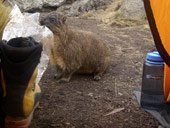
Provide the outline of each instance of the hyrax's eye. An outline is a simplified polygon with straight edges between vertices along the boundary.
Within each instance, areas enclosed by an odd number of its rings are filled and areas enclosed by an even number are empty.
[[[55,18],[50,18],[50,21],[54,23],[56,20]]]

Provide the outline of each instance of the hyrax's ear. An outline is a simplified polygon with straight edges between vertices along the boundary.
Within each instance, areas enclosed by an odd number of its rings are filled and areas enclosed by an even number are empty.
[[[63,16],[62,18],[62,22],[65,23],[67,19],[67,16]]]

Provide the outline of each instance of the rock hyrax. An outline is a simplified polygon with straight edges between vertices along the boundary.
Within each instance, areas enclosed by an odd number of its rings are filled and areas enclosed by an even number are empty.
[[[69,28],[66,22],[67,17],[63,15],[60,13],[54,12],[52,12],[41,18],[40,22],[41,24],[46,26],[53,32],[54,36],[54,42],[53,46],[51,50],[50,60],[52,64],[56,66],[57,71],[56,76],[57,79],[59,79],[59,82],[68,82],[70,79],[73,73],[77,72],[80,73],[93,73],[94,75],[94,80],[100,80],[102,75],[106,69],[107,69],[110,64],[111,61],[110,50],[109,46],[99,37],[94,34],[93,33]]]

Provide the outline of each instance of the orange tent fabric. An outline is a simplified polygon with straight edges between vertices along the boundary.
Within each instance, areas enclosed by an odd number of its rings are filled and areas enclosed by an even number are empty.
[[[164,84],[164,92],[165,100],[168,102],[170,102],[170,65],[170,1],[168,0],[144,0],[145,8],[148,19],[150,26],[154,39],[156,47],[166,64],[165,67]]]
[[[164,82],[164,90],[165,100],[168,102],[170,102],[170,68],[166,65],[165,64],[165,69]]]

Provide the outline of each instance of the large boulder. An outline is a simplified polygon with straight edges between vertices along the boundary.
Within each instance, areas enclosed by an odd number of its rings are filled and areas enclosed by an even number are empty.
[[[56,7],[56,8],[61,6],[62,5],[67,1],[65,0],[9,0],[9,2],[13,4],[17,4],[22,11],[29,11],[40,10],[44,7]]]
[[[43,0],[7,0],[14,5],[15,4],[17,4],[22,11],[32,11],[37,9],[41,9],[43,6]]]
[[[43,6],[46,7],[59,7],[65,3],[67,1],[65,0],[44,0],[44,2]]]
[[[70,6],[67,5],[60,8],[59,10],[62,9],[60,10],[64,10],[69,14],[67,15],[77,16],[85,12],[87,12],[91,10],[94,11],[100,8],[105,5],[107,5],[107,4],[112,2],[114,0],[78,0],[76,1]]]
[[[145,13],[144,9],[144,5],[143,0],[123,0],[122,4],[120,9],[121,9],[123,16],[123,17],[128,18],[130,18],[143,17]]]

